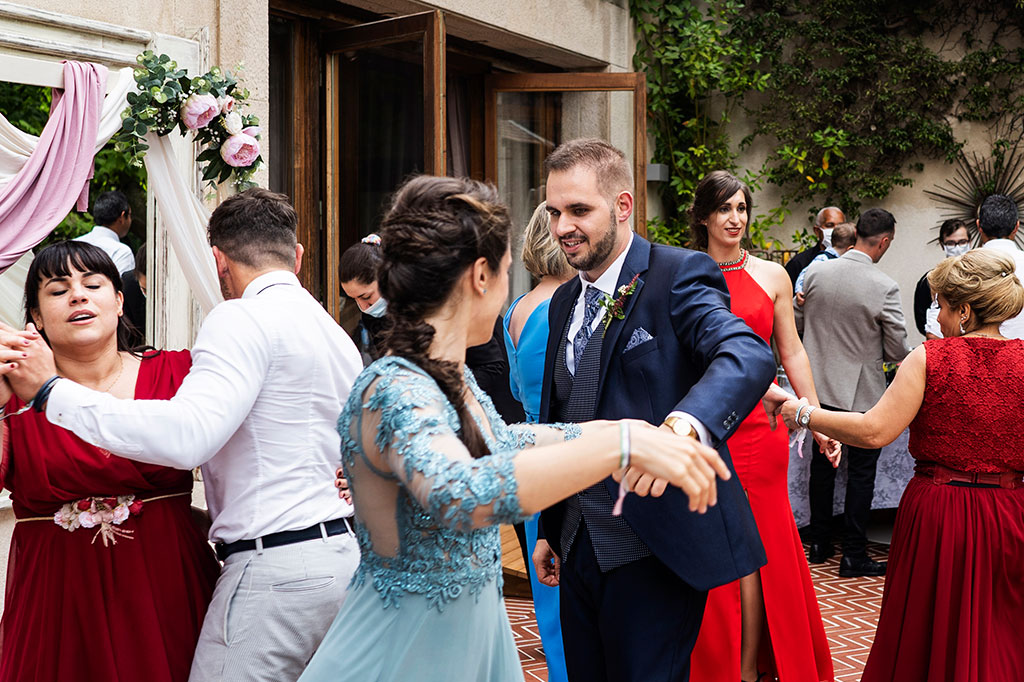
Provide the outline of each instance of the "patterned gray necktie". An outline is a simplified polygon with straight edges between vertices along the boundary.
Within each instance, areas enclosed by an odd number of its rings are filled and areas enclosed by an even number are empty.
[[[574,376],[593,331],[592,324],[600,309],[600,301],[604,293],[592,285],[587,285],[585,296],[585,308],[582,326],[573,339],[573,368]]]

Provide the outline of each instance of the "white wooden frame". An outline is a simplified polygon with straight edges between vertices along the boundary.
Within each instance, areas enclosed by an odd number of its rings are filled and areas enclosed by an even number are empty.
[[[61,59],[70,59],[100,63],[113,70],[136,65],[136,56],[145,49],[167,54],[191,73],[205,73],[208,59],[208,33],[204,30],[193,40],[135,29],[0,1],[0,80],[49,87],[62,87],[63,81]],[[147,243],[147,267],[149,274],[149,303],[147,310],[147,341],[158,348],[179,349],[191,346],[202,320],[202,313],[192,295],[168,240],[166,230],[151,192],[148,196]],[[199,188],[194,143],[175,135],[172,144],[184,177],[191,179],[193,191]]]

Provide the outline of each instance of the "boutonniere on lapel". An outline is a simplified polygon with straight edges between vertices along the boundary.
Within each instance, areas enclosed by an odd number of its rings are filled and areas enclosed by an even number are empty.
[[[639,274],[636,274],[630,282],[619,287],[618,292],[618,297],[614,299],[605,294],[600,301],[600,305],[605,311],[603,336],[605,335],[613,319],[625,319],[625,314],[624,309],[626,301],[636,290]]]

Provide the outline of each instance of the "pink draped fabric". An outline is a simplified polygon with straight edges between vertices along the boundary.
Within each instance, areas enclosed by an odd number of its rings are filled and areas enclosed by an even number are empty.
[[[87,210],[88,182],[92,175],[97,131],[104,99],[107,70],[103,65],[64,61],[64,91],[55,90],[50,117],[43,130],[37,146],[23,168],[7,186],[0,190],[0,271],[5,270],[26,252],[45,238],[77,203],[78,210]]]

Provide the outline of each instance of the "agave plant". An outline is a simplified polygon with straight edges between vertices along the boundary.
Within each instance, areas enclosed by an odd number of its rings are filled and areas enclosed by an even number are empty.
[[[952,175],[932,190],[925,190],[925,193],[937,200],[945,210],[942,220],[953,218],[965,221],[973,243],[977,244],[979,239],[976,221],[981,204],[991,194],[1001,194],[1009,197],[1016,203],[1020,212],[1024,206],[1024,151],[1019,133],[1016,142],[1011,142],[1001,135],[994,145],[991,155],[986,157],[973,153],[968,157],[963,151],[959,152]],[[1019,247],[1024,247],[1024,236],[1018,231],[1015,239]],[[938,225],[932,229],[938,230]]]

